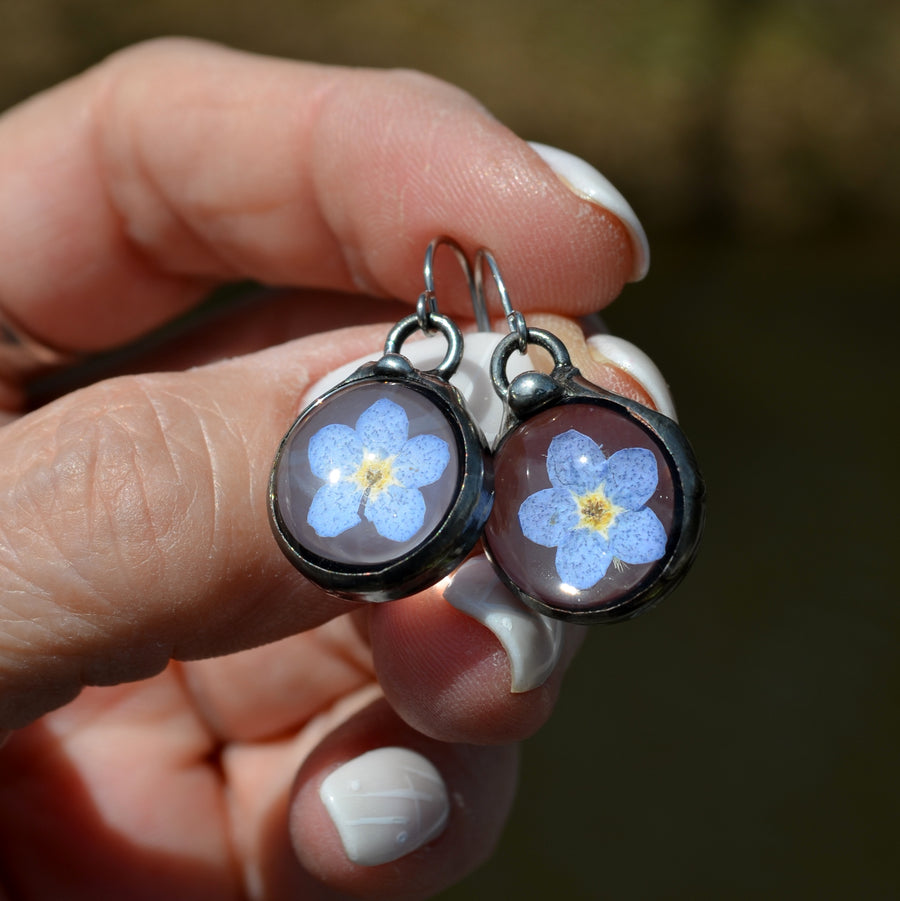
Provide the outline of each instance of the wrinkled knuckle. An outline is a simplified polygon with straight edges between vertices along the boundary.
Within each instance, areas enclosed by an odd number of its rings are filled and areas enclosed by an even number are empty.
[[[147,599],[192,577],[207,585],[215,574],[215,548],[221,550],[227,531],[218,522],[220,479],[214,471],[207,424],[216,414],[184,398],[166,377],[131,376],[100,383],[24,419],[15,441],[0,447],[1,462],[12,476],[0,484],[0,505],[5,513],[0,528],[0,717],[33,716],[72,697],[81,684],[104,684],[121,680],[123,674],[158,672],[170,655],[163,620],[147,619]],[[37,697],[28,700],[38,660]],[[168,602],[159,609],[165,619],[172,609]]]
[[[161,576],[167,555],[178,546],[198,538],[194,526],[204,521],[203,515],[213,501],[200,476],[210,470],[205,442],[193,443],[180,439],[181,428],[172,430],[166,404],[154,399],[140,377],[124,377],[94,387],[63,412],[42,453],[27,461],[16,508],[31,511],[36,530],[44,529],[48,544],[57,550],[58,556],[77,569],[116,583],[116,573],[134,580],[152,580]],[[185,404],[180,414],[187,419],[190,412]]]

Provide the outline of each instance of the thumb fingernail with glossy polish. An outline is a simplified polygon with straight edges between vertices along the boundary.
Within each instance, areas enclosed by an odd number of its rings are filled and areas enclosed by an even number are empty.
[[[444,830],[449,814],[449,801],[445,784],[438,770],[423,756],[406,748],[388,747],[370,751],[349,761],[331,773],[322,783],[319,795],[337,830],[347,856],[352,862],[364,866],[375,866],[399,859],[434,839]]]
[[[629,234],[633,249],[633,267],[628,281],[639,281],[645,277],[649,268],[650,258],[649,244],[645,231],[633,209],[621,193],[599,171],[579,157],[554,147],[530,141],[531,146],[555,173],[575,194],[607,210],[622,222]]]
[[[451,578],[443,592],[445,600],[489,629],[501,642],[509,658],[511,671],[511,692],[516,693],[526,692],[542,685],[553,671],[560,658],[563,642],[564,626],[562,622],[544,617],[528,608],[501,583],[487,557],[479,556],[465,562]]]

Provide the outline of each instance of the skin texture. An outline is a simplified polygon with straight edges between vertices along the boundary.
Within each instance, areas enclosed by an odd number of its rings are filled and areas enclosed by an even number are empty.
[[[0,724],[11,733],[0,755],[0,878],[8,898],[425,898],[458,880],[491,853],[513,799],[517,742],[537,729],[552,711],[566,661],[543,687],[511,695],[507,660],[493,635],[443,602],[437,589],[387,605],[361,607],[325,595],[292,570],[270,537],[265,498],[273,451],[297,412],[305,387],[345,361],[380,350],[387,329],[421,292],[423,249],[439,233],[494,250],[518,309],[571,318],[599,309],[617,296],[631,267],[631,246],[619,221],[570,193],[527,146],[459,90],[420,74],[338,69],[258,58],[195,42],[167,41],[132,48],[0,118],[0,306],[11,321],[49,345],[80,353],[110,349],[145,334],[198,303],[215,284],[247,278],[292,289],[264,295],[125,365],[124,374],[67,393],[28,413],[28,385],[8,378],[0,395],[6,411],[0,447]],[[433,843],[390,865],[364,869],[348,862],[317,795],[326,773],[357,754],[388,744],[409,746],[428,757],[444,774],[453,804],[447,830]],[[439,253],[435,266],[442,310],[464,322],[471,313],[454,261]],[[565,338],[588,377],[608,385],[615,374],[591,360],[571,322]]]

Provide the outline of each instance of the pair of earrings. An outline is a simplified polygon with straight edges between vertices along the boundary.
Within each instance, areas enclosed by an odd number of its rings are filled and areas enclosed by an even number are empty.
[[[290,561],[306,576],[331,593],[356,600],[385,601],[407,596],[435,584],[460,564],[480,538],[501,579],[528,605],[546,615],[575,622],[611,622],[631,617],[660,600],[683,578],[696,552],[703,518],[703,485],[690,446],[676,423],[666,416],[587,382],[572,364],[564,344],[548,331],[528,327],[521,313],[513,309],[494,257],[482,248],[476,256],[474,275],[460,246],[444,236],[431,242],[425,255],[425,287],[414,313],[400,320],[388,334],[381,359],[364,364],[304,410],[283,439],[272,467],[268,507],[275,537]],[[434,253],[442,243],[453,249],[467,277],[479,330],[490,331],[483,279],[484,264],[491,270],[511,331],[493,349],[489,378],[506,411],[500,437],[491,449],[451,380],[463,358],[464,338],[453,321],[438,311],[433,276]],[[419,371],[400,352],[405,340],[419,331],[442,334],[447,345],[443,360],[432,370]],[[529,370],[510,380],[507,373],[512,354],[525,354],[530,344],[545,348],[555,364],[549,374]]]

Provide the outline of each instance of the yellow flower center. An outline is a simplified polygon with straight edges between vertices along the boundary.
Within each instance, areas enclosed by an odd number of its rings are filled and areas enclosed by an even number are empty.
[[[393,473],[392,465],[396,455],[382,458],[368,451],[364,455],[363,460],[358,469],[351,478],[367,494],[370,499],[375,497],[386,489],[395,484],[399,484]]]
[[[624,512],[625,508],[614,504],[607,497],[601,484],[595,491],[576,497],[580,518],[576,528],[588,528],[599,532],[604,538],[608,538],[608,532],[620,513]]]

